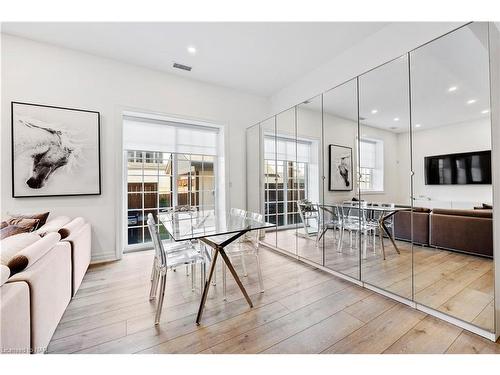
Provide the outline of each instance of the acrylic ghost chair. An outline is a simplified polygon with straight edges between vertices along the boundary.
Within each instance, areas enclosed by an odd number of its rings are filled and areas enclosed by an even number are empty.
[[[255,230],[246,233],[242,238],[233,245],[226,248],[227,255],[231,257],[236,256],[240,256],[242,264],[244,275],[246,278],[248,275],[245,260],[245,256],[248,255],[254,256],[256,260],[257,274],[259,282],[260,292],[264,292],[264,286],[259,255],[259,251],[261,231],[259,230]],[[231,209],[231,215],[242,218],[240,220],[252,220],[262,222],[264,217],[260,214],[237,209]],[[223,285],[223,299],[226,300],[226,294],[227,276],[226,267],[223,263],[222,269]]]
[[[188,244],[183,248],[176,247],[173,251],[168,251],[161,240],[157,227],[152,214],[148,214],[147,224],[154,245],[155,253],[153,268],[153,273],[149,297],[150,301],[156,299],[158,286],[160,288],[159,292],[155,317],[155,325],[159,324],[162,310],[166,285],[167,270],[184,265],[194,265],[201,264],[201,279],[202,289],[205,281],[206,269],[206,264],[208,261],[208,256],[204,247]]]

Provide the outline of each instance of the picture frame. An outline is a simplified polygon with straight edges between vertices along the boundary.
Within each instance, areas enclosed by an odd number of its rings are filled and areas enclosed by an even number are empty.
[[[347,146],[333,144],[329,144],[329,178],[328,191],[353,191],[353,171],[352,148]]]
[[[98,111],[22,102],[11,101],[11,164],[12,198],[47,197],[101,195],[100,115]]]

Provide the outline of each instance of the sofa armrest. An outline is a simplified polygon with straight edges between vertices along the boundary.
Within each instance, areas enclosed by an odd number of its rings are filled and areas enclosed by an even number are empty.
[[[72,296],[76,293],[81,283],[90,263],[91,257],[91,238],[92,240],[91,226],[89,223],[85,223],[81,226],[78,225],[77,229],[71,232],[69,236],[60,241],[70,243],[71,247],[72,273],[73,278],[72,283]]]
[[[7,266],[3,265],[0,265],[0,286],[2,286],[8,279],[10,275],[10,270]]]
[[[60,235],[57,233],[49,233],[44,237],[28,246],[20,251],[11,259],[7,265],[13,274],[21,271],[31,266],[35,263],[52,249],[56,243],[58,243],[60,239]]]
[[[30,330],[31,326],[30,309],[30,301],[29,288],[27,283],[23,281],[19,282],[11,282],[10,281],[0,287],[0,298],[1,302],[0,309],[0,354],[28,354],[31,352],[30,347],[30,341],[31,337]]]
[[[9,278],[7,285],[15,281],[24,281],[29,285],[31,328],[31,346],[33,351],[38,352],[45,351],[52,336],[71,298],[71,257],[70,244],[63,241],[57,243],[42,257],[31,266],[19,273]]]
[[[58,232],[61,236],[61,239],[65,239],[70,237],[74,237],[82,228],[85,224],[85,220],[81,217],[77,217],[68,223],[58,230]]]

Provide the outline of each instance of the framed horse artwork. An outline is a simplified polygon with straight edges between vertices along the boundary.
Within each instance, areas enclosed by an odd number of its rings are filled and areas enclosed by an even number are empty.
[[[94,111],[18,102],[11,102],[12,157],[12,194],[13,198],[30,197],[57,196],[92,195],[101,195],[100,150],[100,113]]]
[[[352,147],[330,144],[329,147],[329,191],[353,191],[353,180],[352,175],[353,171],[352,156]]]

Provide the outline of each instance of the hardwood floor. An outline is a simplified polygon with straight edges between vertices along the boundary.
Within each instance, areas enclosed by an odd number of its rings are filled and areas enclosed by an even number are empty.
[[[386,260],[382,259],[380,241],[377,237],[374,251],[371,237],[367,244],[366,256],[361,263],[361,272],[363,281],[408,299],[412,299],[412,281],[415,290],[415,301],[493,332],[494,322],[493,302],[494,294],[493,261],[490,259],[433,248],[415,245],[412,254],[409,242],[396,241],[401,254],[397,254],[389,239],[384,240],[386,251]],[[294,229],[267,233],[266,241],[285,249],[297,249],[300,256],[320,264],[322,263],[324,249],[326,267],[358,279],[360,271],[358,250],[351,248],[348,234],[344,236],[342,252],[337,251],[337,243],[332,230],[328,231],[323,242],[318,247],[314,239],[297,236]],[[415,276],[412,280],[412,258],[414,263],[413,270]]]
[[[190,279],[183,268],[168,274],[166,295],[161,324],[155,328],[153,323],[155,304],[148,301],[149,279],[153,254],[149,251],[127,254],[121,261],[93,266],[88,271],[80,288],[68,307],[48,347],[48,353],[428,353],[499,353],[500,346],[368,290],[262,247],[261,258],[265,288],[264,294],[259,292],[258,282],[252,257],[247,258],[249,276],[242,278],[255,306],[251,310],[229,275],[227,301],[222,301],[220,269],[217,275],[218,285],[211,288],[201,326],[196,326],[195,319],[200,297],[199,290],[192,292]],[[242,270],[237,258],[235,262],[237,270]]]

